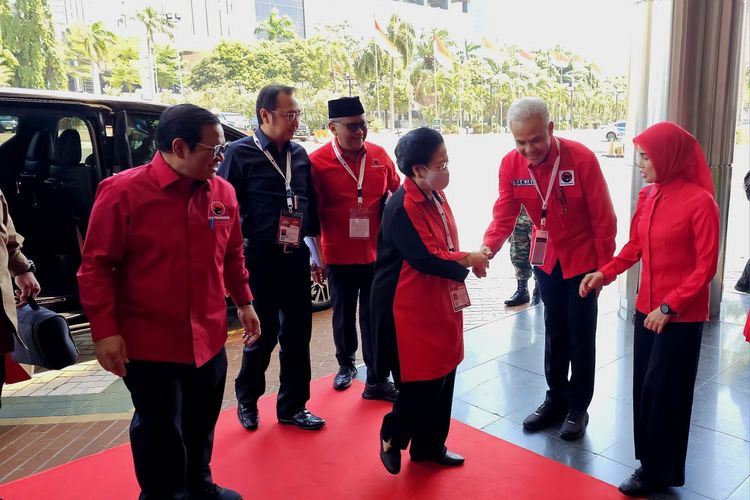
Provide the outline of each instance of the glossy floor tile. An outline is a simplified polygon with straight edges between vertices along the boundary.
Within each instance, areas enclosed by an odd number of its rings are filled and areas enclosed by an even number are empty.
[[[633,330],[632,316],[622,311],[615,299],[606,297],[600,304],[597,333],[596,391],[589,409],[590,421],[586,434],[581,439],[569,442],[559,438],[559,425],[534,433],[525,432],[521,423],[544,399],[546,388],[544,373],[544,307],[531,308],[467,331],[465,337],[466,357],[457,374],[453,415],[459,420],[505,440],[572,467],[614,485],[619,485],[640,463],[634,459],[632,401]],[[686,485],[670,489],[651,498],[683,500],[730,499],[750,500],[750,343],[745,342],[742,330],[750,296],[732,294],[722,306],[721,321],[708,322],[704,329],[694,400],[686,473]]]

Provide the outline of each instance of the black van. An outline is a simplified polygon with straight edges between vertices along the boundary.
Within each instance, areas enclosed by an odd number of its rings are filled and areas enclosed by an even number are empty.
[[[84,322],[77,290],[76,273],[80,263],[80,253],[98,182],[116,173],[148,162],[156,152],[155,130],[165,105],[106,96],[40,90],[0,89],[0,115],[16,126],[0,130],[0,188],[5,195],[17,230],[24,238],[24,253],[35,262],[43,294],[39,302],[50,308],[66,315],[70,321]],[[312,296],[315,309],[325,308],[329,302],[328,292],[313,285]],[[232,141],[245,137],[244,132],[223,124],[226,141]]]

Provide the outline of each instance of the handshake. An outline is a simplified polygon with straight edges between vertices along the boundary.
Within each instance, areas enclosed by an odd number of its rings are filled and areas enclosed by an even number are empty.
[[[489,268],[489,260],[493,255],[491,250],[487,246],[482,246],[478,252],[473,252],[468,255],[468,267],[472,267],[472,271],[479,279],[487,276],[487,268]]]

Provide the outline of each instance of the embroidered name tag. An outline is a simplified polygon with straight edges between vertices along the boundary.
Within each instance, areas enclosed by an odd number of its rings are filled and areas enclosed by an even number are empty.
[[[534,186],[536,182],[532,179],[513,179],[512,181],[512,185],[515,186]]]

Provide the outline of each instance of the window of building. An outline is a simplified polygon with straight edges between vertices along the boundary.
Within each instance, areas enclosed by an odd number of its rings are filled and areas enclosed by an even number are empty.
[[[261,22],[268,19],[272,10],[275,8],[280,16],[288,16],[291,20],[294,26],[294,30],[299,37],[305,38],[304,7],[303,0],[256,0],[255,4],[256,10],[256,22]],[[260,34],[260,37],[264,37],[264,34]]]

